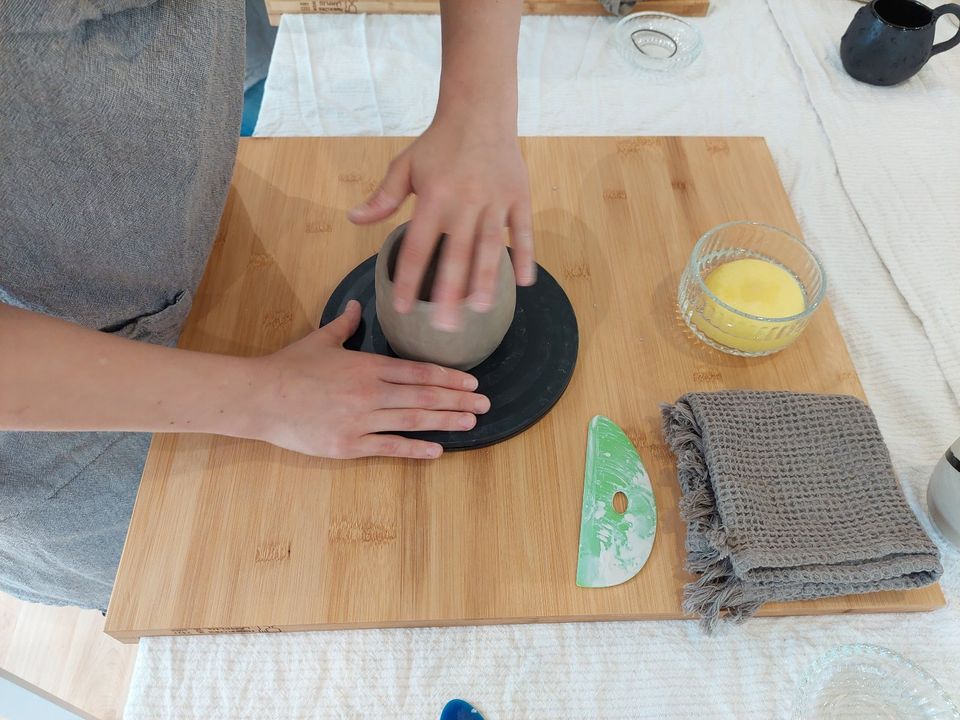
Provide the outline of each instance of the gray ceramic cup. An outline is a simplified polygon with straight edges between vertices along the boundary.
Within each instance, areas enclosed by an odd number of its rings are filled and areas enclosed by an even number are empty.
[[[933,472],[927,491],[928,508],[935,525],[956,548],[960,550],[960,458],[960,439],[959,437],[940,459]]]
[[[404,315],[394,309],[394,286],[392,278],[403,237],[407,228],[406,223],[394,229],[386,239],[377,257],[375,272],[375,287],[377,316],[384,336],[396,354],[407,359],[432,363],[460,370],[468,370],[478,365],[493,353],[502,341],[514,318],[516,302],[516,283],[510,257],[505,246],[502,253],[493,308],[485,313],[476,312],[464,301],[461,310],[461,328],[454,332],[437,329],[430,325],[436,305],[429,301],[440,253],[435,251],[416,300],[410,312]]]

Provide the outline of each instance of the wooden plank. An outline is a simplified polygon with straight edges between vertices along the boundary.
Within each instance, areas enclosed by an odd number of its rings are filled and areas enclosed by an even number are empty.
[[[340,14],[375,13],[406,14],[435,14],[439,12],[439,0],[265,0],[270,23],[278,26],[281,15],[285,13]],[[607,14],[598,0],[526,0],[523,4],[523,13],[537,15],[573,15],[596,16]],[[709,10],[710,0],[644,0],[635,7],[635,11],[648,11],[665,12],[686,16],[705,16]]]
[[[128,641],[143,635],[504,622],[680,618],[684,528],[676,510],[679,493],[672,456],[661,440],[658,405],[687,391],[742,387],[864,395],[829,305],[820,310],[799,342],[779,355],[754,360],[722,355],[693,340],[676,316],[677,282],[697,236],[718,223],[745,217],[800,231],[769,153],[762,138],[627,138],[524,138],[521,143],[530,171],[539,261],[562,283],[577,312],[581,333],[580,362],[566,395],[543,421],[519,437],[487,449],[446,455],[435,464],[381,459],[341,462],[305,457],[256,442],[200,435],[157,435],[149,454],[107,619],[107,633]],[[375,252],[392,226],[410,216],[410,202],[388,223],[360,229],[347,222],[345,212],[374,188],[392,157],[410,141],[399,138],[242,139],[231,190],[217,240],[181,344],[197,350],[253,356],[272,351],[312,331],[334,286],[358,263]],[[656,545],[644,571],[625,585],[596,591],[575,587],[586,427],[597,412],[610,416],[631,435],[650,471],[660,513]],[[766,607],[767,615],[927,610],[943,604],[941,591],[935,587]]]
[[[66,607],[55,607],[26,603],[0,592],[0,674],[74,713],[91,720],[118,720],[122,717],[136,654],[136,647],[120,643],[103,633],[104,617],[97,611]]]

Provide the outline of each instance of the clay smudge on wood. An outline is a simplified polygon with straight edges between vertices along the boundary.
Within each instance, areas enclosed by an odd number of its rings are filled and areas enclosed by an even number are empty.
[[[257,546],[255,557],[255,562],[259,563],[266,562],[278,562],[289,558],[291,553],[291,545],[289,541],[285,543],[268,543]]]
[[[397,529],[395,524],[385,524],[373,521],[353,519],[351,520],[339,520],[332,523],[328,531],[328,539],[331,543],[342,544],[359,544],[382,545],[394,541],[397,536]]]
[[[333,231],[333,226],[329,223],[318,221],[308,221],[305,226],[305,232],[308,234],[312,234],[329,233]]]
[[[263,323],[264,327],[275,330],[280,329],[290,324],[293,318],[293,312],[282,310],[270,313],[266,313],[263,318]]]
[[[565,270],[565,276],[569,279],[586,279],[591,277],[590,266],[586,263],[579,263],[570,267]]]
[[[273,625],[266,625],[264,626],[246,626],[224,627],[192,628],[177,628],[172,630],[172,634],[180,636],[191,635],[226,634],[251,633],[277,633],[283,631],[280,627]]]
[[[617,153],[622,156],[641,152],[645,148],[655,147],[659,145],[658,138],[636,138],[628,140],[622,140],[617,143]]]
[[[248,260],[248,267],[259,269],[272,265],[274,263],[272,256],[266,253],[253,253]]]

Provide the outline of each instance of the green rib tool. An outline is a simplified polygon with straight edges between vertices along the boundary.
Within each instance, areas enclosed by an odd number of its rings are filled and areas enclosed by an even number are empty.
[[[589,425],[577,575],[577,586],[591,588],[610,587],[627,581],[639,572],[650,555],[656,531],[656,506],[648,474],[633,444],[618,426],[607,417],[597,416],[592,419]],[[627,497],[626,510],[621,514],[614,506],[614,497],[619,491]]]

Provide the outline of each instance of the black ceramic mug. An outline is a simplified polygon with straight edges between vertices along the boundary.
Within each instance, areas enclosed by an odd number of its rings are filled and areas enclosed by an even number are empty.
[[[942,15],[951,13],[960,18],[960,4],[947,4],[932,10],[916,0],[872,0],[869,4],[859,9],[842,39],[840,52],[844,68],[854,78],[866,83],[885,86],[897,84],[916,74],[933,55],[951,49],[960,43],[960,30],[949,40],[934,44],[936,22]]]

